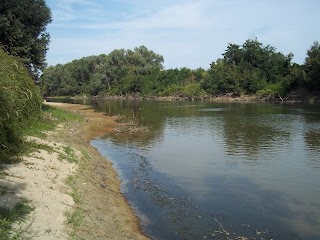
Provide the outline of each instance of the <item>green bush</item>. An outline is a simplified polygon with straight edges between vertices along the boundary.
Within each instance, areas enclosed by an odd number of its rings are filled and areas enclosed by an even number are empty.
[[[256,92],[257,96],[263,97],[264,96],[270,96],[274,97],[279,95],[278,94],[282,95],[286,93],[285,86],[283,84],[279,83],[275,83],[273,84],[269,84],[264,88]]]
[[[38,88],[26,69],[15,57],[7,55],[0,47],[0,162],[7,160],[10,156],[17,155],[21,149],[22,139],[22,130],[27,127],[27,123],[41,114],[41,105],[42,99]]]
[[[183,94],[188,97],[200,97],[204,95],[205,95],[205,91],[202,89],[201,88],[200,83],[192,83],[185,85],[183,88]]]

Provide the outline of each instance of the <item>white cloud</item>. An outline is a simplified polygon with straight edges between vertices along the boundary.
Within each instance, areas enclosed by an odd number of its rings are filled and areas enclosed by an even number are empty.
[[[165,57],[165,66],[170,67],[181,67],[185,66],[193,68],[201,66],[206,68],[211,62],[221,56],[228,43],[242,44],[248,38],[256,37],[265,44],[270,44],[276,47],[285,54],[292,52],[296,55],[296,60],[301,63],[304,58],[306,50],[314,40],[319,40],[320,36],[314,25],[320,20],[315,8],[300,1],[275,1],[230,0],[222,1],[196,0],[182,1],[157,0],[153,1],[139,0],[135,1],[123,0],[111,1],[106,4],[102,1],[72,0],[59,0],[54,3],[53,11],[58,18],[50,25],[49,30],[52,37],[48,57],[49,64],[55,64],[60,61],[65,62],[73,59],[92,54],[107,53],[117,48],[132,48],[140,45],[144,45]],[[111,3],[117,4],[114,7]]]

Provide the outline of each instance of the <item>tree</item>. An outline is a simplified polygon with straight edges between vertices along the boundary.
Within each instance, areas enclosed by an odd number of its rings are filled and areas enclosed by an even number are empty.
[[[320,89],[320,45],[316,40],[307,52],[307,56],[305,60],[305,70],[309,87],[313,89]]]
[[[273,95],[282,94],[290,89],[299,85],[302,80],[297,79],[301,76],[301,70],[299,73],[299,68],[291,63],[293,57],[292,53],[285,55],[280,52],[277,52],[275,47],[268,45],[265,46],[256,39],[248,39],[241,46],[236,44],[229,44],[223,55],[223,59],[219,59],[211,64],[211,68],[207,73],[205,78],[202,84],[203,88],[211,94],[217,94],[227,92],[232,92],[252,94],[256,94],[260,90],[264,90],[261,92],[272,92]]]
[[[31,74],[36,77],[39,75],[39,71],[42,71],[46,66],[45,58],[48,47],[49,39],[49,34],[45,32],[47,24],[51,22],[51,11],[46,5],[45,0],[18,0],[14,1],[10,0],[0,0],[0,43],[9,54],[21,58],[23,62]]]
[[[103,54],[96,56],[91,56],[76,60],[66,64],[46,68],[41,77],[42,91],[45,96],[54,96],[63,95],[70,96],[82,94],[96,95],[105,94],[114,94],[119,95],[131,93],[140,93],[147,90],[150,91],[154,88],[154,84],[150,83],[155,79],[150,76],[156,77],[162,68],[163,57],[157,54],[143,46],[131,50],[119,49],[113,51],[107,55]]]

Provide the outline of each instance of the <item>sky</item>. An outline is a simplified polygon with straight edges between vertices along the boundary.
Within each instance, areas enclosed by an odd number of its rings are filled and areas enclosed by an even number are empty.
[[[47,56],[48,65],[63,64],[79,58],[91,55],[107,54],[116,49],[132,49],[142,45],[164,57],[164,65],[166,69],[186,67],[194,69],[201,67],[208,70],[210,63],[221,58],[229,43],[242,45],[246,40],[256,38],[265,45],[273,46],[285,55],[291,52],[294,54],[293,62],[303,64],[308,49],[314,41],[320,41],[320,1],[316,0],[46,0],[47,4],[52,12],[52,22],[47,27],[51,40]]]

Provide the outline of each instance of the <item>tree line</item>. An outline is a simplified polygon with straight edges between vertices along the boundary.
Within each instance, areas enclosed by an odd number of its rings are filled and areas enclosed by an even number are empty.
[[[284,96],[291,91],[301,87],[310,90],[320,90],[320,46],[318,42],[314,42],[308,51],[304,64],[300,65],[292,62],[293,57],[292,53],[285,55],[272,46],[263,44],[256,39],[248,39],[242,45],[232,44],[228,45],[222,57],[211,63],[209,70],[184,68],[167,69],[163,68],[164,57],[143,46],[138,47],[133,50],[122,49],[112,51],[109,55],[104,54],[86,57],[61,65],[51,66],[45,69],[41,77],[42,91],[45,96],[74,96],[78,95],[95,96],[124,95],[132,94],[143,96],[169,96],[192,97],[214,96],[226,93],[232,93],[236,95],[241,95],[245,94],[263,96]]]

